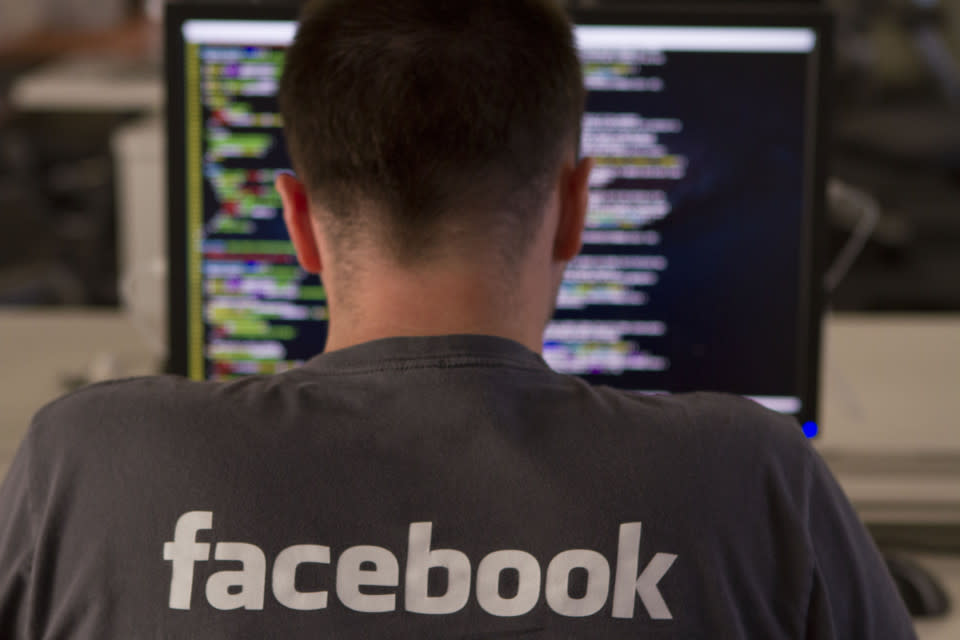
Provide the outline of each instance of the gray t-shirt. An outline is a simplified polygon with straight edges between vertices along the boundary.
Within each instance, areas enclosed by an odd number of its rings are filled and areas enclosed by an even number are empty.
[[[564,637],[901,639],[914,637],[911,622],[874,547],[831,475],[793,421],[737,397],[712,394],[649,397],[598,387],[552,372],[538,355],[509,340],[480,336],[386,339],[319,356],[294,372],[227,383],[198,383],[167,376],[94,385],[54,402],[39,412],[0,492],[0,638],[436,638]]]

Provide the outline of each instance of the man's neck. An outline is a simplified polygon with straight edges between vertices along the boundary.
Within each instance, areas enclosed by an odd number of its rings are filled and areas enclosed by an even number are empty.
[[[332,351],[382,338],[461,334],[477,334],[498,336],[516,341],[539,353],[541,349],[546,309],[545,302],[522,294],[522,287],[507,296],[510,286],[493,277],[462,268],[448,267],[420,271],[390,270],[380,273],[366,272],[350,285],[347,291],[331,292],[330,309],[331,316],[326,351]]]

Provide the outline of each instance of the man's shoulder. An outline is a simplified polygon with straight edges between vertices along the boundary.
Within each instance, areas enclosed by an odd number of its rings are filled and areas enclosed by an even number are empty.
[[[152,429],[164,424],[173,425],[178,423],[177,416],[187,415],[201,405],[214,394],[216,385],[197,382],[174,376],[147,376],[91,384],[66,394],[48,403],[35,414],[27,437],[32,445],[43,450],[83,447],[106,441],[115,442],[126,437],[136,437],[146,429]]]
[[[731,394],[714,392],[698,392],[658,395],[643,395],[601,387],[601,396],[606,404],[640,428],[644,427],[646,419],[655,416],[665,435],[680,441],[691,439],[701,442],[717,442],[729,447],[733,446],[795,449],[806,445],[806,439],[796,419],[791,416],[773,411],[747,398]]]
[[[107,381],[86,385],[59,397],[42,407],[35,415],[35,422],[39,424],[54,424],[60,422],[65,418],[88,417],[99,417],[119,411],[135,408],[142,410],[154,405],[162,404],[172,396],[186,397],[203,385],[177,376],[145,376]]]
[[[708,428],[714,431],[718,437],[727,438],[739,436],[739,439],[765,441],[769,444],[792,446],[805,441],[805,437],[797,421],[794,417],[768,409],[757,402],[742,396],[713,392],[698,392],[674,395],[673,400],[683,407],[691,424],[699,429]]]
[[[800,491],[813,463],[815,453],[795,418],[771,410],[745,397],[713,392],[697,392],[640,398],[632,397],[617,402],[626,428],[621,446],[657,451],[657,456],[671,461],[671,469],[696,469],[698,478],[722,478],[745,485],[756,482],[758,487],[773,481],[779,484],[785,483]]]
[[[705,438],[723,450],[725,455],[732,457],[737,454],[744,459],[772,459],[777,464],[784,464],[792,460],[801,465],[805,464],[812,449],[796,418],[771,410],[748,398],[734,395],[709,392],[676,395],[676,399],[688,407],[691,429],[695,430],[697,437]]]

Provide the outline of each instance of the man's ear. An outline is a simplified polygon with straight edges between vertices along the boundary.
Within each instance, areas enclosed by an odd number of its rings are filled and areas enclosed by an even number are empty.
[[[283,216],[286,227],[295,249],[298,260],[303,269],[310,273],[319,273],[323,270],[319,242],[313,221],[306,189],[303,183],[291,174],[281,174],[276,177],[275,187],[281,197],[283,208]]]
[[[568,262],[579,254],[582,244],[582,235],[586,222],[589,200],[589,176],[594,164],[593,158],[583,158],[571,169],[566,170],[561,178],[562,182],[560,190],[560,215],[554,247],[554,259],[561,262]]]

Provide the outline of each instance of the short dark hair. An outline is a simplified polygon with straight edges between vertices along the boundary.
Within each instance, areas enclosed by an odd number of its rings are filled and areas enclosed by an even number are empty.
[[[348,234],[372,206],[395,258],[409,264],[443,247],[451,228],[464,237],[479,229],[512,246],[498,248],[508,256],[522,251],[540,221],[538,213],[549,194],[549,179],[559,168],[566,152],[577,149],[584,99],[583,78],[569,19],[554,0],[318,0],[306,6],[295,41],[288,52],[279,97],[289,151],[294,167],[315,201],[332,214],[333,232]]]

